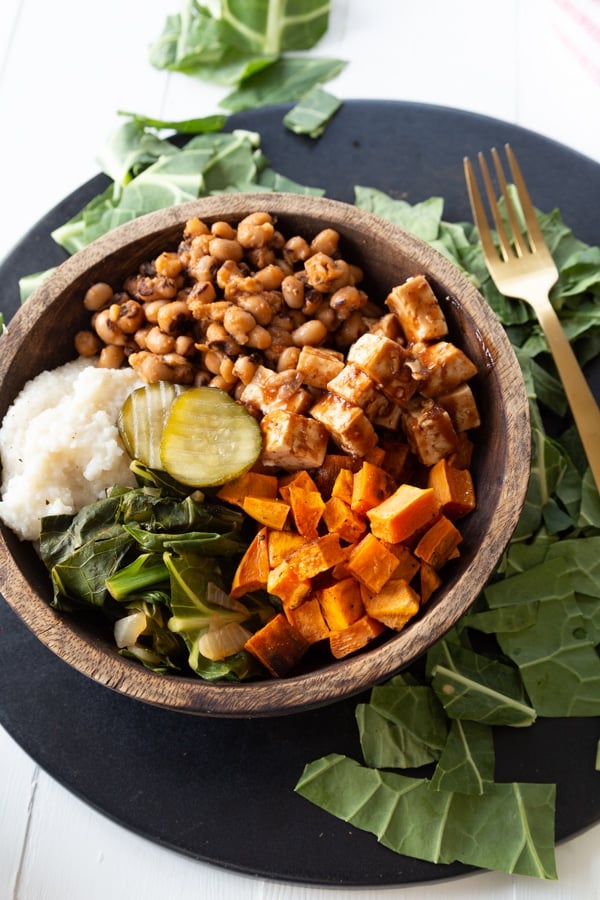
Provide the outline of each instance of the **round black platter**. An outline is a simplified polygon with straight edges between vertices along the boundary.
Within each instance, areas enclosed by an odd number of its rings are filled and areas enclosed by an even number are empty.
[[[306,763],[333,751],[361,758],[354,719],[355,699],[311,712],[273,719],[227,720],[194,717],[137,703],[84,677],[57,658],[34,637],[2,600],[0,606],[0,722],[19,744],[51,776],[91,806],[135,833],[189,856],[236,871],[289,882],[339,887],[397,886],[462,876],[474,870],[460,864],[440,866],[400,856],[380,846],[373,836],[348,827],[296,795],[293,788]],[[493,119],[446,108],[390,101],[346,101],[320,140],[299,138],[283,128],[281,107],[232,116],[227,129],[246,128],[260,133],[262,147],[276,170],[302,183],[324,188],[329,197],[352,202],[355,185],[371,186],[413,203],[437,194],[445,199],[444,218],[452,222],[471,219],[461,167],[463,157],[510,141],[516,152],[537,206],[547,211],[557,206],[579,239],[600,245],[600,218],[590,197],[600,196],[600,166],[572,150],[529,131]],[[600,793],[594,763],[598,733],[597,719],[540,720],[530,729],[498,729],[496,779],[558,783],[556,840],[571,836],[600,820]],[[72,193],[32,228],[0,267],[0,307],[6,316],[17,310],[19,277],[58,264],[65,256],[49,235],[108,184],[101,174]]]

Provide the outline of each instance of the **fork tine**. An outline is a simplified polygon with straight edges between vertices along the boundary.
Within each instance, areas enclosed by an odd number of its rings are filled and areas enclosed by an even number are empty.
[[[513,254],[511,243],[503,222],[496,199],[496,195],[484,154],[480,152],[478,156],[479,163],[486,191],[488,202],[493,218],[501,249],[501,253],[504,260],[510,259]]]
[[[500,157],[496,148],[494,147],[491,152],[498,181],[504,200],[511,231],[517,256],[523,256],[528,253],[530,249],[527,245],[523,237],[515,208],[509,192],[508,187]]]
[[[463,162],[465,176],[470,203],[474,220],[480,239],[484,253],[488,258],[500,260],[498,250],[492,238],[490,227],[476,179],[471,161],[468,157],[464,157]]]
[[[527,228],[529,239],[533,249],[540,250],[546,246],[526,184],[521,172],[520,167],[511,146],[507,143],[505,146],[505,150],[512,176],[513,181],[516,187],[521,207]]]

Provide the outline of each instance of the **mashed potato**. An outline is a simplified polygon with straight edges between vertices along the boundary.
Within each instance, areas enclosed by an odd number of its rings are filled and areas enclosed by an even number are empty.
[[[45,515],[72,514],[85,505],[104,496],[107,488],[115,484],[133,485],[134,481],[129,469],[129,461],[115,424],[119,410],[126,397],[140,382],[133,369],[103,369],[91,364],[89,359],[78,359],[54,370],[44,372],[26,384],[8,411],[0,429],[0,458],[2,466],[0,517],[21,539],[35,541],[40,536],[40,518]]]

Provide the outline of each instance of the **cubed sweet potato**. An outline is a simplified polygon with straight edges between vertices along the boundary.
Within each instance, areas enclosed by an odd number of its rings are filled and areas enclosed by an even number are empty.
[[[310,645],[295,627],[289,622],[283,613],[278,613],[261,628],[250,637],[245,645],[245,649],[256,657],[274,677],[282,677],[299,663]]]
[[[328,638],[330,630],[323,616],[318,597],[310,596],[299,605],[293,608],[284,607],[284,612],[288,620],[310,645]]]
[[[407,540],[414,534],[433,522],[439,513],[439,504],[432,488],[421,488],[407,484],[402,484],[394,493],[380,504],[367,512],[367,517],[371,524],[372,534],[384,541],[391,543],[397,543]]]
[[[326,502],[323,514],[323,520],[329,532],[339,534],[341,539],[350,543],[354,543],[365,533],[367,526],[365,519],[357,513],[352,510],[348,504],[338,497],[333,496]]]
[[[290,530],[269,530],[268,537],[268,554],[269,564],[271,568],[275,568],[282,562],[288,559],[291,554],[302,547],[305,543],[305,539],[298,532]]]
[[[443,459],[430,469],[428,477],[428,484],[434,491],[442,513],[450,519],[455,520],[459,519],[473,510],[476,505],[475,492],[472,477],[468,468],[458,468],[450,464],[447,459]]]
[[[461,533],[447,517],[442,514],[420,539],[414,550],[416,556],[437,571],[452,557],[462,539]]]
[[[266,588],[270,569],[268,554],[268,529],[264,526],[256,534],[239,563],[233,578],[230,594],[234,599],[253,591]]]
[[[277,477],[274,475],[258,473],[253,471],[248,471],[237,478],[223,485],[216,494],[218,498],[233,505],[241,507],[246,497],[251,496],[257,498],[275,499],[277,495],[278,485]]]
[[[317,539],[307,542],[289,558],[289,564],[294,570],[300,579],[309,579],[330,569],[345,558],[345,553],[339,542],[339,536],[335,534],[327,534]]]
[[[321,589],[317,594],[323,615],[331,631],[342,630],[359,618],[364,614],[364,610],[359,583],[353,578],[347,578]]]
[[[297,530],[302,536],[308,539],[317,538],[319,534],[318,529],[325,507],[325,503],[317,490],[306,490],[291,483],[289,491],[290,502],[293,519]]]
[[[365,599],[366,612],[374,618],[382,622],[388,627],[398,631],[402,629],[408,621],[416,615],[420,607],[420,601],[419,594],[403,579],[390,579],[378,594],[372,595]]]
[[[353,472],[359,468],[361,461],[345,454],[332,453],[328,453],[325,457],[323,464],[312,472],[317,487],[324,499],[328,499],[332,494],[333,488],[339,474],[343,471],[347,471]]]
[[[296,573],[289,565],[287,561],[283,561],[276,567],[270,570],[267,581],[267,589],[269,593],[281,599],[285,606],[293,608],[299,605],[308,595],[311,589],[312,584],[310,579],[300,579]]]
[[[373,593],[377,593],[392,575],[399,564],[397,558],[376,536],[369,532],[354,548],[351,553],[347,565],[348,571],[369,590]]]
[[[395,485],[388,473],[383,469],[365,459],[358,472],[354,473],[351,507],[355,512],[363,515],[370,509],[378,505],[393,493]]]
[[[319,491],[316,483],[307,471],[301,470],[301,471],[290,473],[286,475],[281,475],[278,480],[278,491],[281,498],[285,503],[290,503],[290,489],[292,485],[299,487],[307,491]]]
[[[384,632],[385,628],[383,623],[366,614],[343,630],[331,632],[329,636],[329,643],[332,654],[336,659],[340,659],[363,648]]]
[[[272,529],[283,529],[290,511],[290,506],[280,500],[261,497],[248,496],[243,499],[242,509],[256,521]]]
[[[397,567],[393,573],[393,579],[403,579],[410,582],[419,569],[419,562],[408,547],[402,544],[386,544],[386,548],[396,556],[398,563]]]
[[[420,587],[421,605],[427,602],[435,590],[440,587],[442,580],[438,572],[426,563],[422,561],[420,569]]]

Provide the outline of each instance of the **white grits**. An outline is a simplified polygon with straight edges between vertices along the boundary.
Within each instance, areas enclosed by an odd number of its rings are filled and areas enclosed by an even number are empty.
[[[84,506],[104,496],[107,488],[116,484],[135,485],[129,466],[129,460],[116,427],[117,415],[126,397],[141,381],[132,368],[114,369],[97,368],[93,361],[81,358],[53,370],[44,372],[26,384],[7,412],[0,428],[0,459],[2,466],[2,482],[0,486],[0,517],[21,539],[35,541],[40,536],[40,518],[45,515],[72,514]]]

